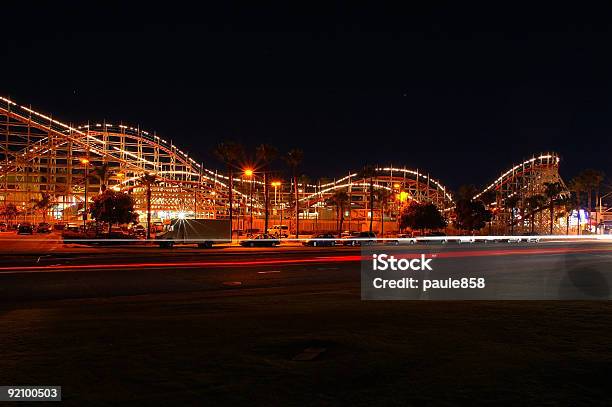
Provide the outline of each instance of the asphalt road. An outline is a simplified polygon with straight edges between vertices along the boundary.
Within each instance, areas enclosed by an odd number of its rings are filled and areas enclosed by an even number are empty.
[[[612,373],[611,331],[612,311],[608,301],[450,301],[361,301],[360,296],[360,248],[308,248],[290,245],[265,249],[232,247],[208,250],[185,247],[165,250],[154,247],[93,247],[62,244],[54,235],[14,238],[1,240],[0,271],[0,384],[62,384],[67,405],[387,405],[426,404],[609,405],[607,377]],[[593,274],[607,276],[612,270],[611,243],[552,242],[536,244],[418,245],[387,250],[436,253],[441,261],[464,267],[488,267],[497,260],[497,274],[513,277],[518,288],[535,270],[560,283],[569,281],[562,276],[589,274],[591,282]],[[610,295],[607,283],[588,291],[593,299]]]

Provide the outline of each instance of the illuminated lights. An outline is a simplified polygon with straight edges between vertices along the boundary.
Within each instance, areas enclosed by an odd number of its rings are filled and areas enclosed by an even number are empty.
[[[521,163],[516,165],[509,169],[483,190],[479,194],[475,195],[473,199],[477,199],[486,192],[502,183],[505,179],[516,171],[526,166],[532,165],[546,165],[550,163],[544,163],[545,159],[546,160],[554,159],[556,165],[560,162],[560,158],[556,155],[552,154],[543,154],[538,157],[534,157]],[[539,164],[535,164],[537,160]]]
[[[410,198],[410,194],[409,193],[405,191],[401,191],[398,195],[398,196],[400,202],[405,202]]]
[[[23,157],[27,160],[70,143],[77,146],[77,153],[87,151],[94,166],[104,162],[110,162],[116,166],[118,161],[124,173],[115,174],[115,182],[123,188],[134,188],[135,174],[142,174],[145,168],[156,169],[169,193],[162,199],[174,201],[177,208],[185,203],[171,196],[175,191],[192,194],[193,188],[201,189],[204,194],[202,200],[211,200],[210,196],[218,196],[216,205],[225,205],[229,180],[228,176],[210,170],[199,164],[185,152],[155,134],[121,124],[111,128],[111,123],[85,125],[74,128],[63,124],[49,117],[25,108],[31,115],[20,113],[21,106],[12,111],[22,115],[27,120],[49,129],[49,139],[39,141],[15,153],[12,157],[19,156],[19,161],[3,161],[2,171],[11,171],[23,161],[21,154],[27,152]],[[452,196],[442,184],[425,173],[404,168],[379,167],[374,189],[388,190],[393,192],[393,197],[402,202],[409,200],[432,200],[445,211],[453,205]],[[350,173],[332,182],[319,185],[303,183],[299,202],[308,202],[309,207],[324,207],[324,195],[340,190],[345,190],[354,194],[367,194],[369,184],[362,179],[357,179],[357,173]],[[560,159],[554,154],[541,154],[530,159],[508,171],[487,188],[493,188],[509,174],[523,165],[555,165]],[[249,184],[260,186],[264,183],[256,178],[253,168],[246,168],[242,174],[237,171],[233,180],[243,192]],[[15,103],[5,98],[1,98],[4,108]],[[237,197],[244,197],[249,195],[233,189]],[[276,180],[269,184],[276,188],[282,186]],[[120,133],[127,141],[115,141]],[[256,194],[261,198],[262,188],[258,186]],[[167,160],[170,155],[169,161],[160,161],[160,156]],[[290,189],[286,182],[282,187]],[[108,141],[105,146],[102,136]],[[83,133],[82,128],[90,129]],[[219,192],[210,190],[215,187]],[[261,205],[261,201],[254,204]],[[52,146],[49,140],[53,140]]]

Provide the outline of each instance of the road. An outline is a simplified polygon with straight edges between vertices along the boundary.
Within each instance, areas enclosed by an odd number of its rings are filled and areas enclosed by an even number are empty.
[[[157,404],[196,405],[312,405],[500,404],[545,404],[606,405],[607,385],[612,359],[610,350],[612,311],[608,301],[565,302],[483,301],[360,301],[360,248],[310,248],[291,246],[265,249],[232,247],[208,250],[189,248],[161,249],[153,247],[94,247],[64,245],[52,236],[3,240],[0,262],[0,327],[0,347],[3,351],[0,383],[62,384],[67,405],[114,405]],[[420,245],[388,249],[438,253],[450,261],[470,266],[480,259],[506,259],[511,266],[503,273],[527,273],[535,268],[557,271],[559,263],[571,269],[611,271],[610,243],[555,242],[535,244]]]

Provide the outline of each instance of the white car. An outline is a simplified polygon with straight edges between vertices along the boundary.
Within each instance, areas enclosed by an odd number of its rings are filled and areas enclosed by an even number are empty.
[[[475,243],[475,238],[473,237],[459,237],[458,242],[459,244],[468,243]]]
[[[275,225],[270,228],[268,228],[268,234],[278,237],[285,237],[285,238],[289,237],[289,227],[286,225]]]

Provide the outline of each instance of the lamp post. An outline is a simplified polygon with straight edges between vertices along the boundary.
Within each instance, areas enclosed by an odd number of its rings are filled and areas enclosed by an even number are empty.
[[[612,195],[612,191],[608,193],[599,197],[598,207],[599,211],[598,210],[599,215],[597,220],[598,224],[597,227],[599,227],[599,223],[600,221],[603,222],[603,218],[602,203],[603,199],[611,195]]]
[[[83,227],[85,230],[87,218],[88,190],[88,186],[89,170],[89,165],[88,165],[90,161],[86,158],[83,158],[79,161],[84,165],[85,169],[85,180],[84,201],[84,205],[83,218],[82,216],[83,222]]]
[[[249,229],[252,234],[253,224],[253,190],[252,192],[253,186],[253,182],[254,174],[253,169],[249,168],[248,168],[244,170],[244,176],[248,177],[249,179],[249,207],[250,225]]]
[[[277,190],[281,183],[280,181],[274,181],[270,184],[274,187],[274,204],[276,208],[277,206],[277,210],[278,212],[277,201]],[[282,224],[282,210],[281,211],[279,215],[280,216],[281,216],[279,219],[279,225]]]

